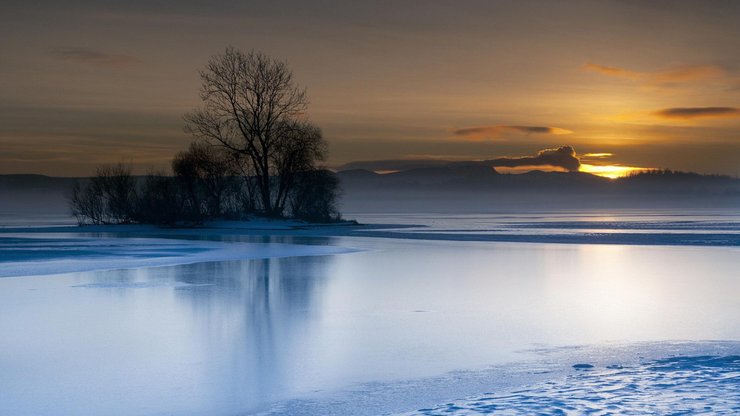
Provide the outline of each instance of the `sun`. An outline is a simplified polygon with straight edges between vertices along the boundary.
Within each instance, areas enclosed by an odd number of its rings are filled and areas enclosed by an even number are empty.
[[[616,165],[597,165],[585,164],[581,163],[579,171],[589,173],[611,179],[613,179],[624,177],[630,175],[631,173],[645,170],[648,168]]]

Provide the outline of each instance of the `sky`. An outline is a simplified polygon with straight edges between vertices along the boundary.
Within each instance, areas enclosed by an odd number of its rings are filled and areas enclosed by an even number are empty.
[[[337,167],[350,162],[395,159],[489,160],[497,158],[534,156],[546,149],[573,148],[583,170],[615,177],[634,168],[664,168],[740,176],[740,1],[524,1],[237,1],[233,2],[159,1],[4,1],[0,6],[0,173],[38,173],[56,176],[83,176],[91,174],[98,163],[131,162],[139,173],[168,166],[173,155],[187,147],[191,139],[183,130],[182,114],[199,106],[199,72],[210,57],[230,45],[245,51],[256,50],[288,62],[298,83],[308,89],[310,119],[321,127],[329,145],[328,167]]]

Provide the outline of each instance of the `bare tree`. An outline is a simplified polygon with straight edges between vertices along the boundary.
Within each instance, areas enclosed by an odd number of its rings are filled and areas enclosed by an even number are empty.
[[[296,218],[314,222],[330,222],[337,221],[341,219],[337,206],[337,200],[339,192],[339,181],[335,173],[327,170],[319,169],[302,172],[295,177],[296,182],[295,191],[291,193],[290,202],[291,215]]]
[[[132,222],[136,211],[137,191],[137,186],[136,179],[132,174],[133,168],[131,164],[117,163],[118,164],[105,165],[99,166],[96,171],[96,175],[92,180],[92,185],[100,189],[102,195],[106,202],[107,209],[110,216],[109,222],[114,223],[127,223]]]
[[[295,136],[294,129],[287,127],[299,125],[308,102],[305,90],[295,84],[292,73],[285,62],[273,59],[259,52],[244,53],[229,46],[224,53],[211,58],[206,67],[200,74],[202,83],[200,95],[203,102],[203,107],[185,115],[186,129],[197,138],[220,145],[249,161],[248,169],[253,170],[262,210],[269,215],[281,215],[286,200],[286,182],[278,176],[283,172],[275,163],[281,157],[276,154],[286,147],[286,141]]]
[[[201,142],[193,142],[187,151],[180,152],[173,160],[172,167],[175,174],[186,195],[185,199],[191,213],[198,217],[217,218],[236,210],[235,201],[233,197],[240,185],[238,180],[239,168],[235,159],[223,147],[217,147]]]
[[[73,187],[69,199],[69,203],[72,215],[75,217],[79,225],[82,225],[90,223],[95,224],[100,224],[104,223],[106,217],[105,213],[106,211],[104,201],[98,192],[94,190],[91,184],[82,185],[78,180]]]
[[[142,184],[138,201],[137,220],[142,223],[155,224],[173,226],[187,220],[182,211],[184,197],[181,192],[176,179],[164,171],[156,171],[152,170],[144,179]]]
[[[76,184],[70,197],[70,204],[72,212],[80,224],[90,223],[99,224],[129,223],[134,221],[137,208],[137,186],[136,179],[132,175],[132,166],[121,163],[110,165],[102,165],[97,168],[95,176],[84,186]]]
[[[316,162],[325,160],[326,151],[326,143],[319,128],[313,124],[303,121],[291,121],[283,123],[279,126],[280,131],[279,138],[276,142],[276,148],[271,157],[271,161],[276,173],[276,196],[274,202],[275,209],[281,212],[285,209],[290,193],[294,191],[297,184],[297,179],[300,174],[314,170]]]

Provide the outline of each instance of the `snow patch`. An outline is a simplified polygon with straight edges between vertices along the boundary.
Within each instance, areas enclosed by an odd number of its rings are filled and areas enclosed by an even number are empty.
[[[661,359],[630,367],[610,366],[605,368],[577,367],[581,364],[574,365],[574,371],[563,379],[550,380],[503,393],[490,393],[402,414],[404,416],[470,415],[491,414],[523,415],[542,414],[689,414],[699,413],[732,415],[740,413],[740,355],[725,356],[686,356]],[[576,371],[585,369],[594,371]]]

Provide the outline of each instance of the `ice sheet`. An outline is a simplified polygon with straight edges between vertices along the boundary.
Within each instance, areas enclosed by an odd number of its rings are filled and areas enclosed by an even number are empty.
[[[0,234],[0,277],[41,275],[100,270],[123,269],[233,260],[325,255],[351,252],[351,248],[311,245],[286,244],[232,243],[193,240],[150,238],[109,238],[87,237],[59,234]]]

